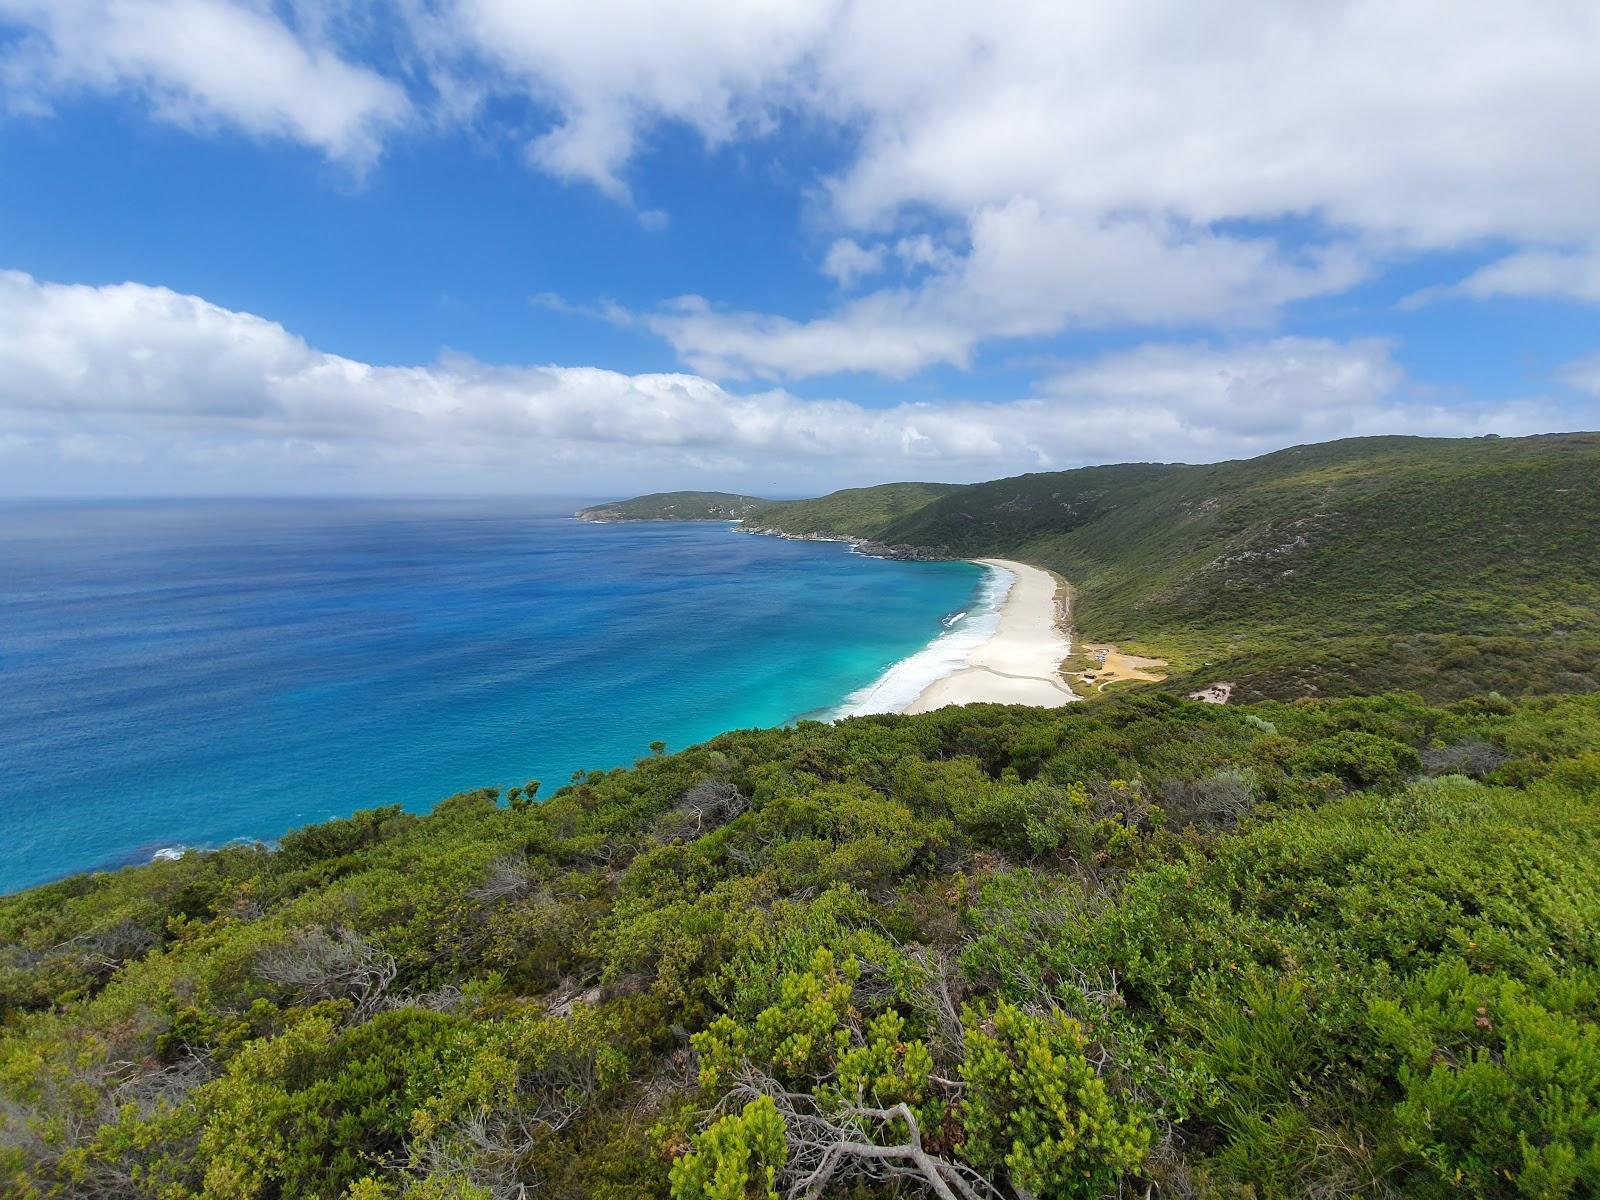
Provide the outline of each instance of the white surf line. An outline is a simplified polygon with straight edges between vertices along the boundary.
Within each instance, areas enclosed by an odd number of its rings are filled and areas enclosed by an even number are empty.
[[[991,635],[969,652],[965,665],[931,682],[902,710],[909,713],[924,712],[951,705],[985,702],[1057,707],[1079,699],[1059,674],[1060,663],[1070,654],[1071,642],[1061,625],[1056,598],[1057,581],[1049,572],[1016,561],[989,558],[977,560],[981,565],[1010,573],[1015,581],[1008,590]]]
[[[998,627],[1003,606],[1016,577],[1011,570],[993,563],[981,563],[987,571],[975,606],[952,621],[949,627],[916,653],[893,664],[871,684],[849,695],[832,715],[832,719],[870,714],[900,712],[919,698],[933,683],[967,667],[971,655],[991,638]]]

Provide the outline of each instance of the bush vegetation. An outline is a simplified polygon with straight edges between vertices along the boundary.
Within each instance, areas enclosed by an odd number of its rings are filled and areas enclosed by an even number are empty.
[[[745,517],[746,524],[761,529],[772,528],[792,535],[871,538],[884,529],[920,511],[934,501],[964,490],[960,485],[929,483],[896,483],[839,491],[820,498],[774,502],[752,509]]]
[[[623,501],[609,502],[584,508],[576,514],[580,520],[595,521],[716,521],[739,520],[772,502],[757,497],[719,492],[677,491],[645,495]]]
[[[297,832],[275,849],[242,846],[61,882],[0,900],[0,1193],[15,1197],[344,1198],[951,1196],[958,1197],[1589,1197],[1600,1188],[1600,696],[1428,704],[1414,693],[1209,707],[1146,690],[1053,711],[989,706],[727,734],[697,748],[580,778],[540,805],[482,790],[451,797],[423,818],[384,808]]]

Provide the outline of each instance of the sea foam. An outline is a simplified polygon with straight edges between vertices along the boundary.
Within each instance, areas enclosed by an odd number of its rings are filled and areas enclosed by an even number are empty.
[[[975,608],[954,616],[945,631],[916,653],[891,665],[875,682],[853,693],[830,715],[830,719],[902,711],[931,684],[966,667],[973,652],[992,637],[998,626],[1002,608],[1016,577],[1012,571],[985,563],[987,574],[980,587]]]

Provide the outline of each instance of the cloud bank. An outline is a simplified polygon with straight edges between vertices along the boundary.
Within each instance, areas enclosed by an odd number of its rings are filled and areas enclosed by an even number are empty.
[[[695,370],[723,378],[793,379],[857,370],[902,377],[934,365],[965,366],[985,343],[1115,326],[1226,329],[1266,325],[1295,301],[1342,292],[1399,258],[1501,242],[1519,247],[1506,263],[1463,285],[1459,296],[1549,295],[1595,301],[1591,248],[1600,246],[1600,168],[1587,133],[1600,103],[1600,7],[1545,2],[1512,7],[1445,0],[1341,0],[1309,7],[1240,0],[1200,7],[1173,0],[1104,5],[1008,0],[906,6],[888,1],[676,5],[671,13],[639,0],[527,6],[515,0],[452,0],[437,7],[458,63],[490,62],[503,80],[554,107],[554,125],[529,145],[534,164],[623,198],[629,165],[656,123],[689,124],[710,144],[765,135],[796,112],[852,132],[856,151],[839,171],[817,181],[825,218],[841,230],[817,265],[849,295],[823,313],[747,312],[693,296],[642,318]],[[900,252],[914,236],[933,252],[918,261]]]
[[[828,240],[815,265],[843,294],[820,311],[752,312],[692,298],[640,316],[697,373],[779,381],[856,370],[901,377],[935,365],[965,366],[986,343],[1122,325],[1173,334],[1264,329],[1294,302],[1342,292],[1400,259],[1504,246],[1504,257],[1444,293],[1456,297],[1541,296],[1600,303],[1600,162],[1591,141],[1600,99],[1600,5],[1544,0],[1512,5],[1456,0],[1335,0],[1308,6],[1249,0],[1100,3],[846,0],[548,0],[291,0],[0,0],[0,18],[20,32],[5,48],[0,80],[11,109],[41,109],[82,89],[131,96],[162,119],[293,140],[360,170],[402,133],[461,125],[518,144],[531,167],[634,205],[651,229],[668,219],[638,192],[635,167],[662,125],[692,128],[708,146],[779,141],[793,130],[824,127],[848,146],[842,163],[806,181]]]
[[[1212,460],[1361,432],[1514,433],[1549,427],[1552,411],[1537,404],[1465,411],[1418,401],[1383,341],[1273,338],[1226,344],[1153,344],[1060,369],[1034,394],[1008,403],[868,408],[843,400],[802,398],[781,390],[741,393],[691,374],[624,374],[590,367],[489,365],[453,356],[425,366],[379,367],[318,350],[277,323],[161,288],[129,283],[100,287],[47,283],[16,271],[0,275],[0,458],[11,480],[34,483],[59,475],[60,464],[95,464],[121,486],[137,490],[370,489],[641,491],[708,471],[759,490],[803,491],[896,478],[971,479],[1106,460]]]

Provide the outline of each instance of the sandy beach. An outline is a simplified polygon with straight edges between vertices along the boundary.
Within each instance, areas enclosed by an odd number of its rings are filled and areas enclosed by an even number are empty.
[[[1060,706],[1078,698],[1059,675],[1059,666],[1070,652],[1070,641],[1064,630],[1058,604],[1056,578],[1044,570],[1007,559],[978,559],[980,563],[1010,571],[1015,578],[1003,604],[997,628],[987,641],[970,653],[966,667],[929,685],[903,711],[916,714],[947,706],[980,702],[1025,704],[1046,707]]]

